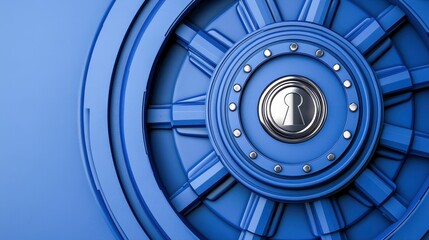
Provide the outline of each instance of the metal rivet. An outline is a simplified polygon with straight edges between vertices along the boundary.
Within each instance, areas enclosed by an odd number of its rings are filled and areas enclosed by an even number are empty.
[[[343,87],[350,88],[352,85],[351,81],[347,80],[345,80],[343,84],[345,86]]]
[[[290,50],[294,52],[298,50],[298,46],[299,47],[297,43],[291,43],[290,46]]]
[[[349,106],[350,111],[354,112],[357,111],[358,107],[359,106],[355,103],[351,103]]]
[[[341,68],[342,67],[338,64],[335,64],[333,67],[334,71],[339,71]]]
[[[324,51],[320,49],[318,49],[315,54],[316,54],[316,56],[320,58],[321,57],[324,55]]]
[[[309,173],[311,170],[311,166],[309,164],[305,164],[303,167],[303,171],[307,173]]]
[[[335,155],[332,153],[331,153],[327,155],[327,159],[331,161],[335,159]]]
[[[241,136],[241,131],[239,129],[235,129],[233,132],[234,136],[237,138]]]
[[[250,65],[249,66],[248,64],[244,66],[244,71],[247,73],[251,72],[252,69]]]
[[[237,84],[235,84],[233,88],[235,92],[240,92],[241,90],[241,85]]]
[[[274,168],[274,170],[277,174],[278,173],[282,171],[282,166],[278,165],[277,164]]]
[[[343,137],[348,140],[348,138],[349,140],[352,136],[351,132],[346,130],[345,132],[344,130]]]
[[[234,103],[230,103],[229,107],[230,111],[235,111],[237,108],[236,104]]]
[[[257,157],[257,153],[253,151],[249,153],[249,157],[252,159],[256,159]]]
[[[273,54],[272,53],[269,49],[266,49],[264,52],[264,56],[268,58],[269,57]]]

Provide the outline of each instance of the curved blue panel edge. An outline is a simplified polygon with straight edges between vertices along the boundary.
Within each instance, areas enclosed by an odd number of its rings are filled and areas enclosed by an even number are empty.
[[[110,217],[122,238],[137,239],[145,239],[149,236],[156,238],[178,238],[183,239],[196,238],[194,234],[185,226],[170,205],[157,184],[150,162],[143,146],[141,118],[145,114],[133,111],[134,116],[131,130],[121,130],[121,142],[112,142],[109,135],[110,127],[108,118],[110,109],[111,85],[114,78],[118,77],[119,82],[124,81],[122,88],[128,85],[128,79],[143,70],[145,75],[132,80],[140,84],[146,85],[152,70],[152,64],[148,64],[154,61],[168,34],[175,22],[195,1],[178,1],[174,2],[158,1],[138,1],[117,1],[103,24],[103,28],[98,37],[88,68],[88,72],[84,89],[82,114],[84,129],[85,144],[87,149],[89,163],[92,167],[90,173],[98,184],[97,190],[102,194],[102,204],[106,205],[105,214]],[[149,9],[150,13],[145,17],[129,56],[122,56],[130,29],[138,17],[140,8],[146,10],[145,4],[151,5]],[[131,89],[142,95],[134,98],[130,105],[134,106],[143,104],[146,86]],[[153,59],[144,61],[139,65],[149,67],[133,69],[135,63],[133,57],[141,57]],[[125,58],[125,76],[115,76],[117,69],[124,66],[117,66],[117,61],[121,62]],[[111,155],[117,151],[122,152],[125,164],[117,163],[118,159]],[[134,139],[127,145],[127,138],[131,135],[140,139]],[[121,108],[129,105],[121,99]],[[155,20],[158,24],[148,24]],[[121,111],[120,117],[127,115]],[[127,120],[124,116],[125,120],[121,119],[121,124]],[[138,156],[127,157],[136,153]],[[128,181],[123,181],[124,174]],[[133,195],[134,190],[137,195]]]
[[[122,188],[116,172],[111,152],[108,131],[108,103],[110,84],[116,61],[116,57],[120,50],[122,42],[126,35],[129,27],[139,9],[145,0],[137,0],[135,1],[118,1],[114,2],[106,18],[98,35],[89,60],[86,74],[82,89],[83,89],[81,116],[83,129],[82,137],[86,155],[85,158],[89,166],[88,174],[93,178],[96,186],[95,192],[97,193],[100,205],[104,206],[104,213],[113,224],[115,229],[118,233],[117,238],[142,239],[147,239],[148,237],[132,212]]]

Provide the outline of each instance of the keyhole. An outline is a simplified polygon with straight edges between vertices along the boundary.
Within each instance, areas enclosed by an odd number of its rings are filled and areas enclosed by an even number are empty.
[[[292,93],[287,94],[284,100],[287,108],[286,113],[286,115],[283,124],[285,126],[300,126],[305,125],[301,110],[300,108],[303,102],[303,98],[300,94],[292,92]]]

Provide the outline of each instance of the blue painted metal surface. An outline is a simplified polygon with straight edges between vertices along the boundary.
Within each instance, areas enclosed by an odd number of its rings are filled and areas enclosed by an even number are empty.
[[[0,3],[1,28],[7,37],[1,40],[2,66],[0,96],[3,112],[0,118],[0,152],[2,156],[0,163],[0,238],[9,239],[198,239],[420,239],[428,232],[429,194],[429,130],[427,104],[429,100],[429,4],[422,0],[380,0],[372,1],[338,0],[223,0],[215,1],[177,0],[171,1],[119,0],[112,2],[81,2],[20,7],[11,3]],[[287,143],[272,137],[261,124],[257,114],[260,96],[271,83],[286,76],[302,76],[318,86],[326,99],[327,117],[317,135],[299,143]],[[358,107],[353,112],[350,103],[356,103]],[[34,39],[22,41],[29,33]],[[236,108],[230,110],[229,103],[235,103]],[[42,18],[34,12],[45,13]],[[305,163],[312,167],[304,170]],[[248,63],[250,70],[243,70]]]

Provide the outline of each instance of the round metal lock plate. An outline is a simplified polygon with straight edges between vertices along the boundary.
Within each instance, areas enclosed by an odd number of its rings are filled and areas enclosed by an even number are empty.
[[[327,109],[325,97],[319,88],[310,80],[304,77],[298,76],[288,76],[277,80],[270,84],[264,91],[259,101],[259,120],[267,132],[275,138],[285,142],[296,143],[304,141],[314,136],[322,127],[326,117]]]

